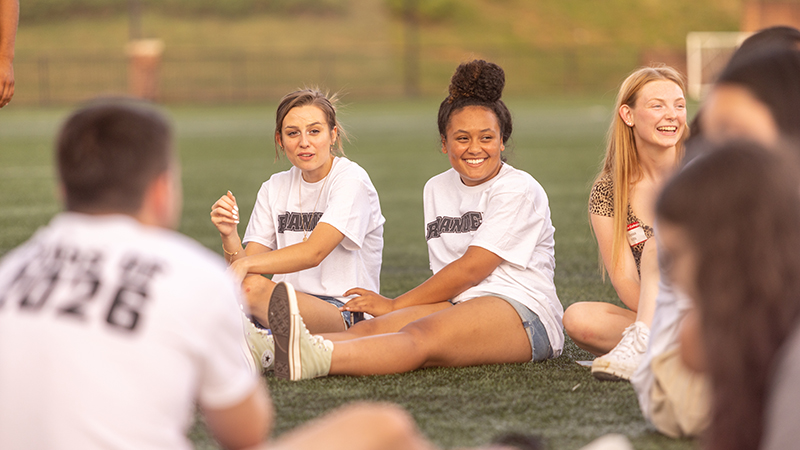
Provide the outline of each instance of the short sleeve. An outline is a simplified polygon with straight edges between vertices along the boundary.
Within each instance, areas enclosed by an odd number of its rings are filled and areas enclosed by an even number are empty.
[[[244,333],[240,309],[236,292],[232,280],[227,280],[227,276],[215,277],[218,282],[225,278],[222,283],[213,283],[220,287],[214,288],[210,279],[203,291],[207,299],[205,309],[196,324],[201,331],[203,344],[200,364],[201,368],[198,390],[198,400],[202,406],[215,409],[225,408],[237,403],[250,394],[257,384],[257,379],[246,359],[249,355],[245,353]]]
[[[489,207],[484,216],[482,225],[478,230],[470,245],[479,246],[493,252],[508,262],[519,267],[526,267],[540,242],[540,237],[549,225],[549,221],[545,215],[548,207],[546,195],[543,190],[532,190],[517,192],[504,192],[493,196],[488,203]]]
[[[613,182],[610,177],[605,176],[596,181],[592,187],[589,200],[589,213],[591,214],[609,217],[614,217],[613,198]]]
[[[270,199],[269,181],[263,183],[260,189],[243,238],[243,244],[254,242],[265,246],[273,250],[277,248],[277,238]]]
[[[339,176],[331,187],[327,205],[319,221],[329,224],[346,236],[342,243],[343,247],[350,251],[360,250],[369,231],[374,228],[374,218],[379,215],[379,204],[376,191],[362,180],[345,176]]]

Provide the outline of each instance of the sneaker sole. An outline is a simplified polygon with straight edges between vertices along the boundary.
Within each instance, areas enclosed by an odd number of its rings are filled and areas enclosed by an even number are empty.
[[[274,370],[275,376],[281,379],[294,380],[299,379],[301,369],[295,367],[296,363],[300,361],[299,352],[299,340],[295,328],[293,314],[299,313],[293,289],[286,283],[281,282],[276,285],[270,299],[268,316],[273,335],[275,346],[274,359],[275,357]]]
[[[592,375],[597,379],[603,381],[629,381],[630,377],[625,374],[621,372],[610,369],[610,367],[596,368],[593,366],[591,370]]]

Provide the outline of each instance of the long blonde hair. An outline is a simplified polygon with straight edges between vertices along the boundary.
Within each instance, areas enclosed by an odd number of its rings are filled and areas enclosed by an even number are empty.
[[[640,68],[633,72],[623,81],[616,99],[613,118],[608,131],[606,152],[602,168],[594,183],[609,176],[613,183],[613,193],[614,229],[612,245],[612,264],[616,265],[624,242],[626,242],[627,216],[631,185],[639,181],[642,175],[639,166],[639,158],[634,138],[633,128],[628,126],[622,119],[619,113],[622,104],[633,108],[643,87],[650,82],[663,80],[674,82],[685,93],[685,85],[682,75],[674,68],[664,65]],[[682,158],[684,150],[683,143],[688,134],[686,126],[677,146],[676,163]]]

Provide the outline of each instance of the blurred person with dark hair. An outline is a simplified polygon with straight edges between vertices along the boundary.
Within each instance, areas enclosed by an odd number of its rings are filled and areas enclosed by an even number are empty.
[[[755,55],[776,50],[800,50],[800,30],[789,26],[773,26],[761,30],[749,36],[737,49],[732,56],[726,67],[738,65],[738,61],[749,58]],[[706,143],[706,137],[703,131],[702,120],[704,104],[700,108],[690,124],[690,135],[686,142],[686,150],[687,158],[691,159],[696,153],[701,152]]]
[[[800,60],[800,50],[793,48],[766,48],[760,52],[751,49],[746,56],[734,58],[722,73],[704,101],[701,126],[707,139],[717,142],[746,136],[769,144],[781,138],[800,142]]]
[[[782,140],[796,140],[800,129],[799,117],[795,106],[800,100],[800,62],[796,48],[798,33],[796,29],[765,29],[763,38],[760,33],[751,36],[742,47],[744,54],[735,56],[703,103],[699,117],[701,140],[693,134],[691,144],[687,144],[687,160],[700,155],[713,143],[739,139],[757,140],[766,145],[773,145]],[[681,293],[674,290],[670,282],[662,274],[656,299],[656,311],[651,330],[651,339],[641,365],[631,378],[643,415],[661,432],[673,437],[697,435],[708,425],[709,386],[706,376],[689,368],[681,358],[681,352],[688,351],[680,345],[681,328],[688,334],[696,320],[691,302]],[[688,359],[703,360],[704,356],[696,355]],[[766,46],[758,50],[759,43]]]
[[[770,49],[791,49],[800,50],[800,30],[790,26],[780,25],[762,29],[754,33],[744,40],[734,53],[728,63],[729,66],[742,58],[746,58],[755,53],[761,53]]]
[[[783,439],[767,448],[795,448],[798,435],[796,420],[800,395],[796,375],[797,346],[793,345],[786,361],[789,373],[775,370],[782,365],[781,350],[798,328],[800,313],[800,192],[798,188],[797,148],[782,154],[756,143],[740,140],[726,142],[697,157],[666,185],[657,203],[661,264],[677,289],[689,296],[697,308],[697,332],[685,336],[681,346],[685,353],[698,345],[704,357],[700,361],[709,377],[711,389],[710,423],[704,437],[704,448],[729,450],[762,448],[766,430],[783,429]],[[782,403],[781,414],[767,414],[769,395]],[[697,359],[689,355],[689,364],[696,364]],[[775,373],[790,377],[776,380]]]
[[[13,62],[15,54],[15,44],[19,15],[19,0],[0,0],[0,109],[10,102],[14,94],[15,86],[15,79],[13,66]]]

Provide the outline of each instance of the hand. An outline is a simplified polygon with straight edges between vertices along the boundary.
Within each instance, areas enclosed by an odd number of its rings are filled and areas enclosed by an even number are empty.
[[[6,63],[0,63],[0,109],[10,102],[14,94],[15,84],[15,80],[13,66],[11,62]]]
[[[232,262],[228,269],[236,281],[237,283],[241,284],[247,275],[249,270],[247,266],[244,262],[244,258]]]
[[[344,295],[346,296],[357,295],[359,296],[349,300],[340,310],[342,311],[361,312],[365,312],[377,317],[394,311],[394,300],[387,298],[367,289],[357,288],[348,290]]]
[[[227,237],[237,232],[237,225],[239,222],[239,211],[236,199],[229,190],[226,195],[223,196],[213,204],[211,212],[211,218],[212,222],[219,231],[222,236]],[[235,250],[228,250],[232,252]]]

